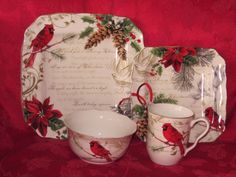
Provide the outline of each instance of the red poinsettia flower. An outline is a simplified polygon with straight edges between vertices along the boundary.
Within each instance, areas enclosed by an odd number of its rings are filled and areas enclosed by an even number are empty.
[[[37,99],[34,97],[33,96],[32,101],[25,100],[25,107],[29,114],[27,121],[34,129],[39,131],[42,136],[46,136],[47,132],[47,127],[49,124],[49,120],[53,118],[58,118],[62,117],[62,113],[58,110],[53,110],[53,106],[51,103],[51,105],[49,104],[50,100],[50,97],[49,97],[43,101],[45,102],[42,103]]]
[[[212,128],[215,128],[217,130],[224,131],[225,127],[224,122],[214,110],[212,107],[207,107],[209,108],[206,108],[204,112],[206,117],[206,119],[207,117],[209,121]]]
[[[176,72],[180,72],[181,66],[184,60],[184,57],[188,55],[194,56],[195,54],[196,56],[196,50],[193,48],[176,47],[174,48],[168,48],[164,55],[163,54],[163,59],[161,61],[162,64],[164,64],[164,67],[169,67],[171,64],[172,66]]]

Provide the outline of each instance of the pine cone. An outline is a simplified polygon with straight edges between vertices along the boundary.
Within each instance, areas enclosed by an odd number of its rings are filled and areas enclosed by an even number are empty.
[[[106,26],[100,26],[98,30],[98,31],[95,32],[88,40],[85,46],[85,50],[86,49],[90,48],[94,46],[96,47],[98,43],[99,43],[105,39],[105,38],[109,38],[111,34],[111,31],[109,26],[108,25]]]
[[[115,46],[118,50],[118,54],[119,56],[122,60],[126,60],[126,51],[125,46],[126,40],[125,42],[125,37],[122,31],[114,31],[113,34],[113,41],[115,45]]]
[[[136,135],[143,140],[145,140],[147,133],[147,126],[148,124],[147,119],[140,119],[142,120],[138,120],[137,123],[137,128]]]

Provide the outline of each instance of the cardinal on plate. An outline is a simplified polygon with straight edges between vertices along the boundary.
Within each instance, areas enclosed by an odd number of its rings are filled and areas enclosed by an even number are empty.
[[[46,24],[44,27],[37,35],[32,41],[30,47],[31,49],[32,47],[32,51],[29,58],[25,61],[25,67],[32,67],[34,63],[36,55],[39,52],[46,46],[47,46],[49,42],[50,42],[53,37],[54,33],[54,28],[52,24]]]

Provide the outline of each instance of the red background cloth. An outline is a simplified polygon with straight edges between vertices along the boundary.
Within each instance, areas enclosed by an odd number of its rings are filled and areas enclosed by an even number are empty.
[[[0,0],[0,120],[0,176],[9,177],[28,176],[26,177],[49,176],[65,177],[100,176],[188,176],[211,176],[216,172],[218,176],[236,176],[236,128],[235,108],[236,100],[236,77],[234,72],[236,65],[235,55],[236,37],[236,0],[230,0],[128,0],[49,0]],[[70,150],[67,142],[40,138],[24,123],[21,108],[20,63],[21,47],[23,40],[24,30],[40,15],[59,12],[74,13],[107,13],[119,16],[126,16],[132,20],[143,32],[145,46],[168,46],[172,45],[189,46],[209,48],[215,48],[226,61],[227,71],[227,89],[228,93],[226,131],[216,142],[201,144],[177,165],[172,167],[163,167],[152,163],[148,156],[145,148],[145,144],[135,139],[132,143],[127,154],[119,161],[113,164],[105,166],[98,166],[87,164],[78,159]]]

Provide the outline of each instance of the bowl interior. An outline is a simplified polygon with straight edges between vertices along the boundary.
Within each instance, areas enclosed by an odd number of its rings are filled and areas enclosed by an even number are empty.
[[[133,134],[136,130],[136,123],[127,117],[114,112],[109,111],[89,110],[87,111],[77,111],[73,113],[72,113],[65,117],[65,123],[68,128],[74,131],[85,135],[92,136],[98,138],[117,138],[127,136]]]

